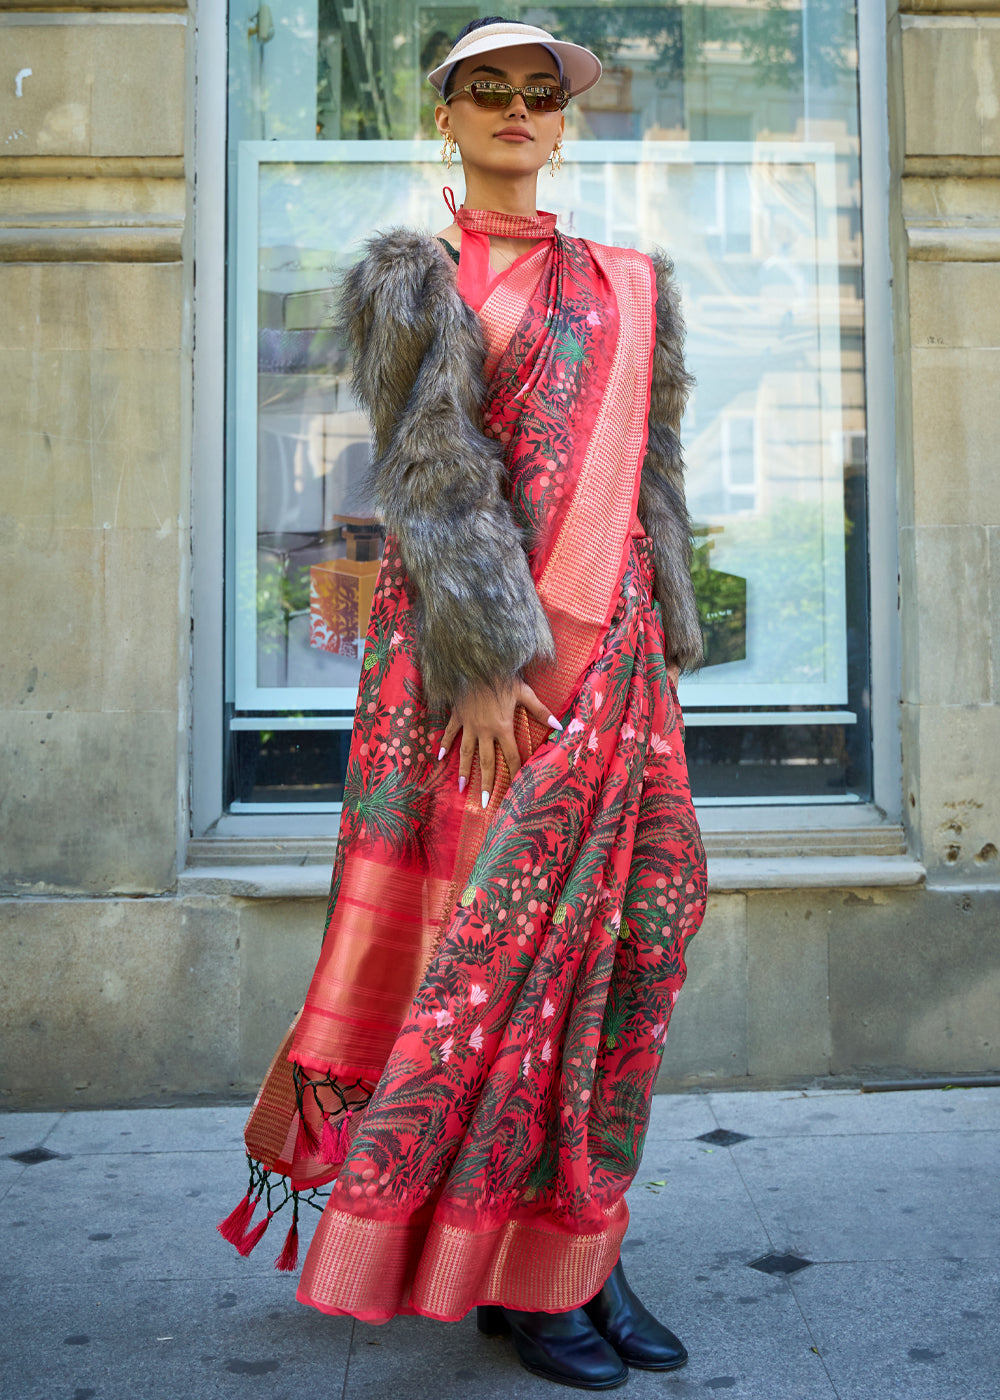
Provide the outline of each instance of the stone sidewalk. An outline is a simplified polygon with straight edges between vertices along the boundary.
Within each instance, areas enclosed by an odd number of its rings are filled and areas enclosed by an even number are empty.
[[[724,1395],[730,1400],[997,1400],[1000,1395],[1000,1088],[875,1094],[817,1089],[760,1093],[704,1093],[656,1097],[643,1163],[629,1197],[632,1219],[623,1258],[636,1291],[687,1342],[692,1361],[674,1375],[633,1372],[623,1394],[634,1398]],[[244,1261],[214,1230],[245,1189],[239,1134],[247,1109],[227,1107],[1,1115],[0,1124],[0,1229],[5,1240],[0,1345],[0,1395],[5,1400],[249,1400],[516,1400],[569,1394],[521,1370],[507,1341],[480,1339],[471,1316],[456,1325],[405,1317],[379,1328],[323,1316],[294,1302],[294,1280],[271,1267],[286,1230],[279,1218],[253,1256]],[[810,1261],[791,1273],[761,1271],[751,1265],[772,1255]],[[11,1155],[39,1148],[57,1155],[23,1163]]]

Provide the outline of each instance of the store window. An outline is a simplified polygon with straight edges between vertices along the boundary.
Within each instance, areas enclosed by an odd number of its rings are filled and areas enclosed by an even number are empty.
[[[606,67],[603,82],[567,109],[566,164],[554,181],[542,176],[540,202],[558,212],[565,231],[607,243],[666,248],[676,262],[688,326],[688,357],[698,383],[683,426],[695,551],[694,574],[705,641],[705,668],[682,683],[693,789],[700,803],[854,803],[871,797],[864,361],[856,16],[850,0],[729,0],[648,6],[602,2],[498,9],[595,49]],[[427,74],[466,22],[497,7],[343,0],[235,0],[230,9],[229,122],[226,799],[231,811],[330,811],[340,800],[367,618],[382,539],[364,490],[369,428],[350,395],[350,364],[332,327],[332,286],[373,230],[399,223],[435,230],[448,222],[441,189],[462,176],[442,172]]]

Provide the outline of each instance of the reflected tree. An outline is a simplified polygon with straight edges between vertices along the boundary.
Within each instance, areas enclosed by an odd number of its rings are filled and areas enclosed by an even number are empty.
[[[811,79],[822,86],[832,86],[847,76],[853,77],[856,66],[856,8],[852,0],[800,0],[798,7],[790,8],[785,0],[759,0],[755,3],[720,8],[693,4],[687,9],[698,11],[702,43],[738,43],[760,86],[772,85],[793,90],[801,88],[806,55]]]

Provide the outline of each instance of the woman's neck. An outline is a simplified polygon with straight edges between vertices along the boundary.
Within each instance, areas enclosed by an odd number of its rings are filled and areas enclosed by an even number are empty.
[[[467,170],[466,175],[466,190],[463,207],[472,210],[489,210],[518,216],[533,217],[536,213],[537,185],[537,174],[533,172],[522,177],[492,177],[481,175],[477,170]]]

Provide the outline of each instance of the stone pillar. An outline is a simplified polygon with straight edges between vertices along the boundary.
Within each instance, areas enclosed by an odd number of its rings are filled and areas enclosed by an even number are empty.
[[[1000,489],[996,420],[1000,389],[1000,0],[889,0],[888,24],[898,411],[900,538],[900,596],[903,648],[902,711],[905,810],[913,844],[934,883],[988,884],[997,882],[1000,839],[1000,588]]]
[[[2,889],[29,893],[154,894],[174,887],[186,778],[189,510],[189,282],[184,264],[187,13],[181,0],[83,0],[70,11],[36,0],[15,7],[3,0],[0,17],[0,435],[4,456],[0,522],[0,648]]]

